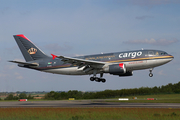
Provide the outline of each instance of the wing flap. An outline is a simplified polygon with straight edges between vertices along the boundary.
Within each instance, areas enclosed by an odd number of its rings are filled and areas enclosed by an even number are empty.
[[[70,64],[78,66],[78,69],[84,67],[82,66],[87,66],[88,65],[92,67],[93,68],[102,68],[102,66],[103,66],[107,63],[105,62],[95,61],[82,59],[76,58],[67,57],[63,56],[58,56],[56,57],[62,59],[62,61],[66,63],[70,63]]]

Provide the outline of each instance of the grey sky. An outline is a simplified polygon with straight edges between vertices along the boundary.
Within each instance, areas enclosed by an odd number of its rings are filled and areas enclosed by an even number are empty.
[[[58,91],[65,90],[80,90],[84,91],[91,90],[119,89],[128,88],[160,86],[170,83],[175,83],[179,82],[180,74],[180,55],[179,51],[180,41],[179,43],[180,35],[180,3],[176,0],[124,0],[120,1],[116,0],[75,0],[66,1],[62,0],[40,0],[36,1],[12,0],[1,0],[0,3],[0,55],[0,91],[48,91],[53,90]],[[108,74],[104,76],[108,81],[104,84],[90,81],[88,76],[69,76],[46,73],[20,68],[13,64],[6,61],[11,60],[19,60],[23,61],[24,59],[13,37],[14,34],[23,34],[28,38],[47,54],[50,55],[51,53],[59,55],[72,56],[92,54],[95,54],[103,52],[112,52],[141,49],[154,49],[163,50],[173,55],[176,58],[171,62],[165,65],[158,67],[153,70],[154,75],[152,79],[148,76],[149,70],[134,71],[134,75],[131,77],[121,77],[109,75]]]

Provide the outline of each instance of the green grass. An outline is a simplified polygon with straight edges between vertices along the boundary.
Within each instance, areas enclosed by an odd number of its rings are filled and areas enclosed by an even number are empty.
[[[5,120],[54,120],[176,120],[180,119],[180,109],[176,109],[158,108],[0,108],[0,119]]]
[[[118,101],[118,98],[105,99],[101,99],[101,101],[112,102],[122,102],[137,103],[180,103],[180,94],[159,94],[155,95],[143,95],[131,96],[121,97],[124,98],[128,98],[131,100],[127,101]],[[48,101],[50,100],[40,99],[31,99],[29,100],[27,101]],[[13,101],[18,101],[16,100],[0,100],[0,102]],[[155,98],[158,100],[147,100],[147,98]],[[133,97],[137,97],[137,99],[133,99]],[[94,101],[96,101],[96,99],[91,100]],[[110,100],[113,99],[115,100]],[[55,101],[57,101],[56,99]]]
[[[145,95],[131,96],[127,96],[122,98],[129,98],[129,101],[115,101],[118,102],[123,102],[138,103],[180,103],[180,94],[160,94],[156,95]],[[147,100],[147,98],[154,98],[157,100]],[[137,99],[133,99],[133,97],[137,97]]]
[[[146,98],[152,98],[165,99],[180,99],[180,94],[158,94],[156,95],[145,95],[133,96],[129,96],[130,98],[135,97],[137,97],[141,99]]]
[[[0,108],[0,120],[30,120],[180,120],[180,109],[164,108]],[[159,94],[157,95],[149,95],[131,96],[122,97],[132,99],[133,97],[137,97],[137,100],[122,101],[118,101],[118,97],[114,102],[126,102],[133,103],[131,102],[144,103],[180,103],[180,94]],[[148,98],[157,98],[157,100],[144,100]],[[44,100],[27,100],[30,101],[46,101]],[[12,101],[16,101],[18,100],[14,100]],[[97,100],[93,100],[91,101],[95,101]],[[110,101],[112,100],[108,100],[106,101]]]

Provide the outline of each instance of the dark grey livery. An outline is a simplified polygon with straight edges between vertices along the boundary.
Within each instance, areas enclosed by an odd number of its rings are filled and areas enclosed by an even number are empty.
[[[132,76],[134,70],[149,69],[150,71],[149,77],[153,76],[152,72],[153,68],[167,63],[171,61],[174,57],[170,55],[163,51],[157,50],[143,50],[127,51],[123,52],[107,53],[102,54],[90,55],[77,57],[71,58],[73,57],[58,56],[51,54],[53,56],[49,56],[44,53],[27,38],[23,35],[21,34],[19,35],[14,35],[14,37],[26,61],[27,62],[13,61],[9,61],[14,63],[18,63],[18,66],[37,70],[45,72],[60,74],[69,75],[92,75],[94,76],[89,79],[92,81],[103,82],[107,81],[103,78],[103,73],[108,73],[113,75],[124,76]],[[96,77],[97,74],[100,74],[100,77]]]

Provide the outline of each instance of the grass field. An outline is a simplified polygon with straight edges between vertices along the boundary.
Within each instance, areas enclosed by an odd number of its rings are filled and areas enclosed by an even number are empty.
[[[175,109],[159,108],[153,109],[155,108],[0,108],[0,119],[3,120],[10,120],[14,119],[21,120],[58,120],[56,119],[65,120],[176,120],[180,119],[180,109]]]
[[[135,97],[137,97],[141,99],[147,98],[151,98],[164,99],[180,99],[180,94],[158,94],[156,95],[145,95],[133,96],[129,96],[130,98]]]
[[[146,95],[132,96],[128,96],[123,98],[128,98],[131,100],[127,101],[113,101],[116,102],[123,102],[138,103],[180,103],[180,94],[160,94],[156,95]],[[154,98],[157,100],[147,100],[147,98]],[[137,99],[132,99],[133,97],[137,97]]]
[[[103,102],[105,100],[107,102],[122,102],[137,103],[180,103],[180,94],[159,94],[157,95],[144,95],[130,96],[122,97],[125,98],[129,98],[129,101],[118,101],[118,98],[105,99],[102,99]],[[31,100],[27,100],[30,101],[47,101],[43,99],[33,99]],[[0,100],[0,102],[13,101],[18,101],[16,100]],[[147,98],[156,98],[156,100],[147,100]],[[137,97],[137,99],[133,99],[133,97]],[[43,95],[38,95],[41,97],[43,97]],[[91,100],[94,101],[96,101],[96,99]]]
[[[94,107],[96,108],[0,108],[0,120],[51,120],[180,120],[180,109],[164,108],[98,108]],[[148,95],[136,96],[132,96],[124,97],[132,100],[126,101],[120,101],[116,100],[119,98],[116,98],[115,102],[127,102],[131,103],[133,102],[144,103],[148,102],[149,103],[153,102],[160,103],[180,103],[180,94],[162,94],[158,95]],[[157,100],[145,100],[148,98],[157,98]],[[137,97],[137,100],[133,100],[132,97]],[[42,101],[40,100],[30,100],[33,101]],[[3,99],[2,102],[6,102]],[[110,101],[112,100],[107,100]]]

